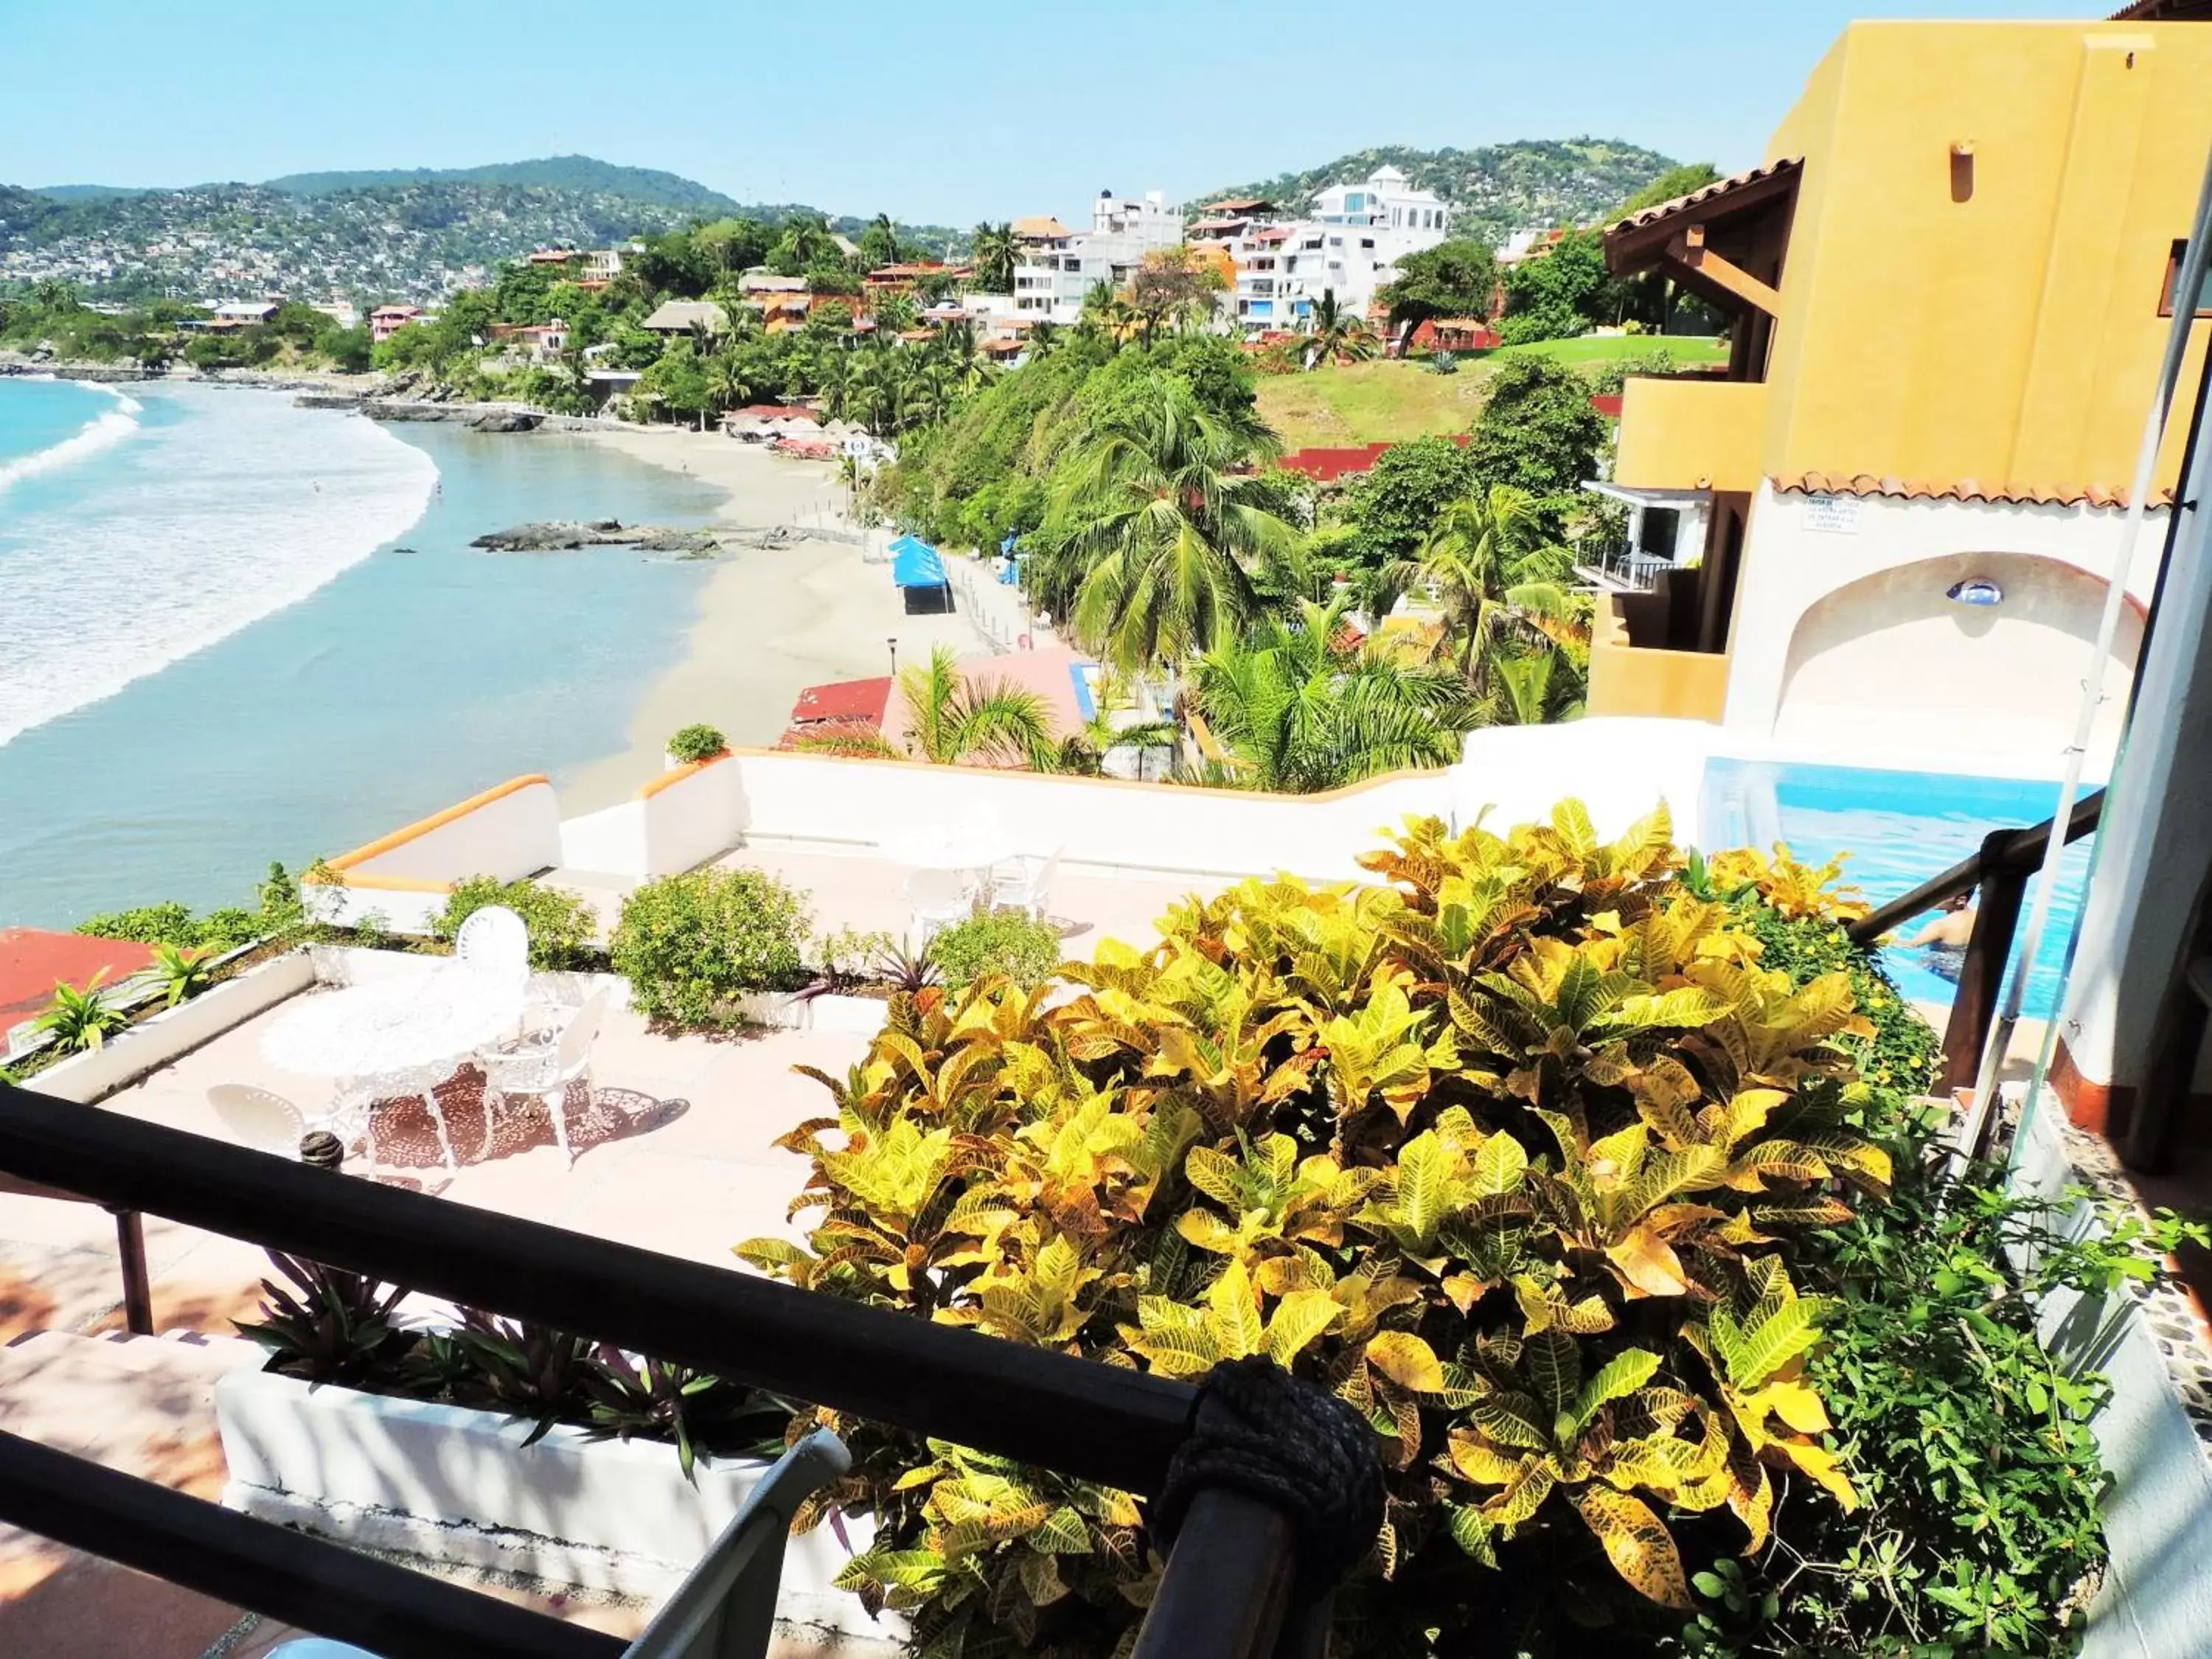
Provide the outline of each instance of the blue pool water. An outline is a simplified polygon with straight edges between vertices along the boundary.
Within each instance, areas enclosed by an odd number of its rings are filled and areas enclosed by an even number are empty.
[[[2051,817],[2059,794],[2057,783],[1715,758],[1707,765],[1700,807],[1706,849],[1786,842],[1796,858],[1816,865],[1845,853],[1844,880],[1876,905],[1899,896],[1972,854],[1990,830],[2031,825]],[[2030,1017],[2047,1018],[2056,1010],[2068,950],[2086,883],[2092,843],[2086,839],[2068,849],[2049,925],[2028,981],[2023,1011]],[[1889,949],[1882,956],[1905,995],[1916,1000],[1948,1004],[1956,992],[1953,981],[1930,970],[1928,951]],[[1925,922],[1924,917],[1901,928],[1908,936]]]

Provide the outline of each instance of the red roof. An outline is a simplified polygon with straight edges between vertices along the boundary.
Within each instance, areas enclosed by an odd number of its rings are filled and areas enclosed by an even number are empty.
[[[802,690],[790,714],[790,722],[795,726],[824,721],[862,721],[879,726],[891,694],[892,682],[889,676],[811,686]]]
[[[112,986],[152,963],[153,948],[141,943],[19,927],[0,929],[0,1030],[41,1012],[51,1000],[57,981],[64,981],[82,991],[102,969],[106,970],[103,986]]]
[[[1250,240],[1259,242],[1281,241],[1289,238],[1293,234],[1290,227],[1275,226],[1262,228],[1252,234]]]
[[[748,405],[729,411],[726,418],[744,417],[761,420],[796,419],[818,423],[820,416],[815,410],[799,405]]]
[[[1594,394],[1589,400],[1594,410],[1602,416],[1611,420],[1621,419],[1624,402],[1623,393]]]
[[[1298,472],[1319,483],[1334,483],[1345,475],[1370,471],[1382,454],[1395,446],[1384,441],[1349,447],[1310,447],[1284,457],[1279,464],[1283,470]],[[1463,447],[1471,441],[1471,433],[1447,434],[1454,443]]]

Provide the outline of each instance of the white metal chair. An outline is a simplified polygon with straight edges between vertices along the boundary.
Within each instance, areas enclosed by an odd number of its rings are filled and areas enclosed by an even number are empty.
[[[936,933],[968,919],[973,913],[979,888],[974,872],[962,870],[924,869],[914,871],[907,880],[907,891],[913,911],[915,930],[925,945]]]
[[[486,906],[471,913],[463,922],[455,937],[455,957],[461,964],[474,969],[510,978],[519,984],[527,979],[529,942],[526,925],[517,913],[503,906]]]
[[[832,1484],[850,1468],[850,1454],[836,1435],[818,1430],[788,1449],[751,1490],[742,1507],[635,1642],[624,1650],[621,1659],[765,1659],[774,1638],[773,1626],[787,1545],[797,1510],[808,1498]],[[270,1659],[378,1659],[369,1651],[319,1638],[290,1640],[271,1650]]]
[[[250,1148],[297,1160],[304,1135],[318,1130],[331,1133],[348,1148],[362,1143],[371,1169],[377,1164],[371,1102],[356,1097],[342,1097],[329,1113],[308,1116],[285,1097],[254,1085],[218,1085],[208,1090],[208,1097],[225,1127]]]
[[[210,1087],[207,1097],[227,1131],[249,1148],[296,1160],[300,1154],[300,1142],[307,1127],[304,1115],[293,1103],[270,1091],[251,1085],[228,1083]]]
[[[991,874],[994,905],[1020,908],[1035,919],[1042,920],[1062,850],[1055,846],[1048,854],[1041,856],[1024,854],[994,867]]]
[[[572,1169],[575,1159],[566,1125],[566,1096],[571,1083],[584,1082],[588,1102],[591,1049],[611,995],[603,989],[586,1002],[560,1031],[556,1041],[479,1055],[485,1079],[483,1093],[484,1138],[480,1158],[489,1155],[498,1110],[508,1096],[536,1097],[545,1103],[557,1144]]]

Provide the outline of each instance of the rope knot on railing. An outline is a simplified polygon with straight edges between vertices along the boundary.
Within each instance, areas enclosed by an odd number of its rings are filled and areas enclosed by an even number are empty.
[[[1383,1475],[1376,1436],[1360,1413],[1347,1403],[1257,1356],[1222,1363],[1204,1381],[1193,1411],[1192,1432],[1174,1454],[1160,1492],[1151,1507],[1151,1527],[1162,1546],[1170,1545],[1194,1497],[1206,1488],[1227,1488],[1267,1504],[1291,1517],[1298,1543],[1298,1582],[1317,1592],[1336,1585],[1371,1549],[1384,1517]]]

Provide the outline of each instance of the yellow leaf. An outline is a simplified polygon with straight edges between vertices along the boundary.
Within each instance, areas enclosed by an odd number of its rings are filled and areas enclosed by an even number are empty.
[[[1511,1453],[1498,1448],[1478,1436],[1473,1430],[1462,1428],[1451,1431],[1449,1450],[1451,1462],[1459,1473],[1474,1484],[1486,1486],[1503,1486],[1512,1480],[1528,1462],[1532,1461],[1526,1453]]]
[[[1243,1262],[1233,1259],[1207,1292],[1208,1327],[1218,1340],[1222,1358],[1243,1358],[1259,1352],[1264,1338],[1255,1295]]]
[[[1641,1296],[1683,1296],[1688,1291],[1686,1277],[1679,1256],[1666,1241],[1648,1227],[1638,1226],[1619,1243],[1607,1248],[1606,1255],[1625,1282]]]
[[[1771,1442],[1771,1449],[1778,1452],[1832,1495],[1847,1513],[1856,1510],[1859,1502],[1856,1492],[1843,1473],[1838,1457],[1808,1439],[1784,1438]]]
[[[1832,1425],[1819,1395],[1808,1385],[1796,1382],[1775,1382],[1764,1388],[1747,1403],[1771,1410],[1792,1429],[1802,1434],[1817,1434],[1827,1431]]]
[[[1676,1545],[1667,1528],[1650,1507],[1634,1497],[1603,1486],[1589,1486],[1576,1491],[1573,1500],[1579,1513],[1601,1543],[1613,1566],[1630,1585],[1649,1599],[1675,1609],[1688,1610],[1692,1606]]]
[[[1440,1361],[1428,1344],[1417,1335],[1401,1332],[1383,1332],[1370,1340],[1365,1350],[1366,1359],[1391,1381],[1414,1393],[1439,1393],[1447,1386]]]

